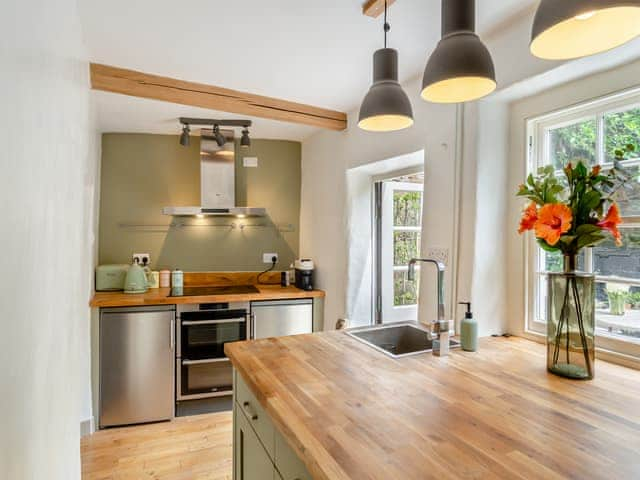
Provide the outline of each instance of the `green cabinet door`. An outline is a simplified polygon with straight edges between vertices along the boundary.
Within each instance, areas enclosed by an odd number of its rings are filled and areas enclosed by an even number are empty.
[[[254,431],[242,412],[236,410],[234,416],[235,454],[235,480],[279,480],[273,464]]]
[[[275,463],[280,475],[283,480],[312,480],[311,476],[306,469],[304,464],[289,446],[287,442],[280,432],[276,430],[275,445]]]

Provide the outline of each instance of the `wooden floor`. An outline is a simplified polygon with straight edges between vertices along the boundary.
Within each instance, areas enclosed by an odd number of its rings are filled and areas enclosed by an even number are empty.
[[[222,480],[231,479],[232,463],[232,412],[219,413],[180,418],[173,421],[146,425],[104,430],[83,438],[81,445],[82,467],[82,480]]]

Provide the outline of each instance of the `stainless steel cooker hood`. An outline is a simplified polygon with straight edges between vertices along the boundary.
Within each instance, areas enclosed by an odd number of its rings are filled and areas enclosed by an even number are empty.
[[[233,131],[221,131],[227,141],[221,148],[211,136],[211,130],[202,129],[200,151],[201,183],[201,206],[173,206],[163,208],[163,214],[174,216],[231,216],[242,217],[266,215],[266,209],[251,207],[239,207],[235,205],[235,148]]]

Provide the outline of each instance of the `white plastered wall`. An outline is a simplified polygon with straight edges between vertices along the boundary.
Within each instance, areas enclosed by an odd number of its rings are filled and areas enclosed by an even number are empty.
[[[96,192],[99,157],[99,139],[93,128],[89,94],[88,68],[77,11],[77,2],[71,0],[12,2],[3,4],[0,26],[2,37],[0,45],[0,95],[3,114],[0,120],[0,164],[2,220],[0,224],[0,249],[2,273],[0,280],[0,390],[2,399],[0,413],[0,477],[10,479],[36,479],[71,480],[80,478],[80,423],[91,417],[89,333],[89,302],[95,256]]]

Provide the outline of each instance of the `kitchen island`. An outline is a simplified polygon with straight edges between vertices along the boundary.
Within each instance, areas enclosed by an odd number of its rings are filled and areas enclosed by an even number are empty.
[[[236,375],[234,457],[237,479],[269,478],[289,480],[312,478],[326,480],[357,479],[562,478],[640,479],[640,372],[600,361],[596,365],[596,379],[588,382],[572,381],[546,373],[544,346],[519,338],[482,338],[478,354],[454,350],[449,357],[433,357],[430,353],[395,360],[338,331],[227,344],[225,350],[234,365]]]

